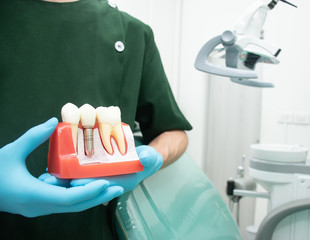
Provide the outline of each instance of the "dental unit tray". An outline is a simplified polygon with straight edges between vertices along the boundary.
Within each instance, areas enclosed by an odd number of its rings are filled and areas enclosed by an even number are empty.
[[[111,141],[114,150],[112,154],[109,154],[102,145],[97,122],[93,128],[94,132],[94,155],[91,157],[85,155],[83,137],[83,132],[80,123],[78,129],[77,152],[75,149],[73,141],[71,124],[62,122],[58,124],[55,131],[50,138],[48,158],[48,172],[53,175],[59,178],[71,179],[80,178],[87,178],[109,176],[127,174],[142,171],[144,168],[140,162],[137,153],[136,154],[134,139],[129,125],[122,123],[122,127],[126,142],[126,153],[122,154],[119,152],[117,143],[112,136]]]

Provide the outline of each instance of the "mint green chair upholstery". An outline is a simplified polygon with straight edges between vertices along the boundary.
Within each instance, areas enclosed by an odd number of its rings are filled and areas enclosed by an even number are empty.
[[[135,190],[120,197],[117,202],[115,216],[115,225],[117,234],[120,240],[128,239],[131,240],[167,240],[174,239],[197,240],[201,239],[210,240],[230,240],[241,239],[239,230],[226,205],[201,169],[196,164],[186,153],[180,159],[139,184]]]

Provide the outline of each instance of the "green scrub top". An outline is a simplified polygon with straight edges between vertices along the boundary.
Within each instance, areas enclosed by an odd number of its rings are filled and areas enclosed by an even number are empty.
[[[191,126],[178,108],[168,83],[154,39],[153,33],[149,26],[121,11],[104,0],[81,0],[77,2],[63,3],[44,2],[39,0],[0,0],[0,106],[1,116],[0,147],[12,142],[30,128],[43,122],[54,116],[60,120],[60,108],[69,101],[79,106],[88,103],[95,107],[102,106],[119,106],[122,113],[122,121],[134,127],[135,121],[139,122],[142,133],[146,143],[164,131],[177,129],[190,130]],[[80,213],[58,214],[29,219],[18,215],[0,213],[0,239],[74,239],[111,239],[112,235],[108,224],[107,207],[99,206]],[[27,158],[27,167],[36,178],[46,171],[47,162],[48,143],[44,143]]]

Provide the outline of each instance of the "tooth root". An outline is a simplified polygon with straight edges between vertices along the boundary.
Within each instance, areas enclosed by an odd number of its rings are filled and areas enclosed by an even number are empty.
[[[103,144],[107,152],[111,155],[113,154],[113,149],[111,143],[111,138],[110,140],[112,129],[112,125],[107,123],[99,123],[99,128],[100,134],[102,141]]]
[[[77,143],[77,139],[78,129],[78,124],[71,124],[72,134],[74,147],[76,152],[77,148],[76,150]]]
[[[117,124],[118,125],[113,126],[112,135],[116,139],[120,153],[125,156],[126,150],[125,138],[121,123]]]

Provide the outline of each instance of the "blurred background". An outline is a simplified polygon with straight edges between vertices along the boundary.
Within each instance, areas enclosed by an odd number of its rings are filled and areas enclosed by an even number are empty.
[[[250,156],[250,145],[256,143],[301,144],[310,148],[310,78],[306,70],[310,68],[310,30],[307,26],[310,22],[310,1],[290,0],[299,8],[294,8],[282,3],[278,4],[273,10],[269,12],[264,27],[264,39],[278,46],[282,51],[279,56],[280,64],[276,65],[263,64],[256,68],[261,80],[274,83],[275,88],[263,89],[249,87],[233,83],[227,78],[212,75],[198,71],[194,67],[194,62],[199,51],[205,42],[227,30],[233,30],[238,19],[255,0],[141,0],[114,0],[120,10],[125,11],[146,23],[152,27],[167,75],[179,106],[192,125],[194,129],[188,133],[190,143],[187,152],[203,170],[210,179],[226,203],[229,203],[225,191],[227,179],[236,177],[237,168],[242,162],[242,156],[245,155],[245,167],[247,175],[248,160]],[[254,224],[258,225],[266,213],[266,200],[257,200],[249,198],[242,198],[240,205],[240,229],[244,237],[246,226]],[[215,60],[218,64],[222,64],[221,60]]]

